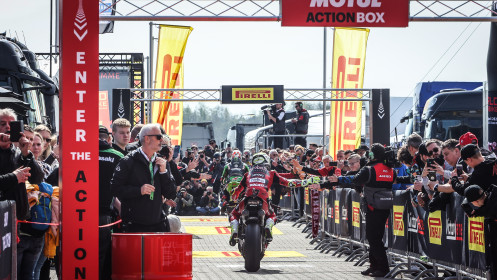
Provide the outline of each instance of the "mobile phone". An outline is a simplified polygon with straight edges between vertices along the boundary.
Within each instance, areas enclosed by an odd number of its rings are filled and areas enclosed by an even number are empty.
[[[339,163],[335,161],[331,161],[330,164],[330,166],[335,166],[335,168],[338,164]]]
[[[456,166],[457,176],[461,176],[463,172],[463,165],[461,164],[457,164]]]
[[[428,174],[428,176],[427,176],[430,181],[436,181],[436,171],[429,171]]]
[[[345,160],[344,163],[345,166],[348,166],[348,160]]]
[[[430,158],[430,159],[427,160],[427,166],[430,167],[435,167],[435,160]]]
[[[179,145],[175,145],[173,153],[173,158],[174,158],[178,157],[180,150],[181,146]]]
[[[10,141],[13,142],[19,142],[21,135],[24,131],[24,125],[22,120],[18,121],[14,121],[10,122]]]
[[[227,147],[231,147],[231,143],[229,143],[228,142]]]

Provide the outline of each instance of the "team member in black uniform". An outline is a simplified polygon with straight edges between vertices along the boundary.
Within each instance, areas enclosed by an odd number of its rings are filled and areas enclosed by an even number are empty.
[[[334,176],[330,177],[332,181],[338,182],[342,185],[347,184],[360,185],[364,185],[364,197],[367,204],[366,211],[366,237],[370,246],[369,258],[370,264],[370,268],[360,273],[375,277],[384,277],[389,271],[386,249],[382,240],[385,229],[385,225],[389,215],[393,200],[392,186],[396,178],[396,174],[392,167],[385,165],[385,149],[381,144],[377,143],[372,145],[371,150],[369,153],[370,162],[365,166],[354,176],[342,176],[338,177]]]
[[[158,124],[147,124],[141,130],[139,136],[142,146],[136,150],[130,153],[120,161],[114,173],[111,183],[111,190],[113,194],[118,197],[121,202],[121,214],[125,232],[166,232],[165,218],[161,211],[163,202],[162,197],[169,199],[166,203],[171,203],[171,206],[176,206],[173,200],[176,196],[176,188],[171,173],[166,171],[167,161],[156,154],[162,147],[161,140],[163,136]]]
[[[109,136],[109,132],[105,126],[100,126],[99,129],[99,226],[111,224],[111,208],[112,196],[110,188],[110,182],[116,166],[124,155],[111,147],[108,142]],[[111,231],[112,227],[99,228],[99,275],[101,280],[106,280],[111,279]]]
[[[295,104],[295,108],[297,112],[297,114],[296,118],[292,119],[293,124],[294,122],[295,128],[295,133],[298,134],[307,134],[308,130],[309,114],[306,109],[303,108],[303,103],[301,102],[296,102]],[[305,147],[307,146],[306,137],[295,137],[294,142],[294,143],[302,146]]]
[[[283,103],[279,103],[275,104],[275,110],[270,111],[272,112],[264,111],[269,113],[267,113],[267,114],[270,121],[273,125],[274,135],[285,135],[285,112],[283,108],[284,104]],[[275,137],[273,141],[274,143],[274,148],[283,148],[283,138],[281,137]]]

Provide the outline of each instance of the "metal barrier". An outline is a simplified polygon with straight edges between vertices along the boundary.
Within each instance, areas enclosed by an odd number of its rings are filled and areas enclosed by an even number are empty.
[[[453,192],[450,202],[445,207],[444,211],[429,212],[421,207],[412,205],[411,200],[414,194],[410,191],[394,191],[394,205],[386,225],[386,231],[383,239],[388,248],[387,253],[392,270],[385,278],[394,278],[401,274],[409,274],[417,279],[433,278],[450,279],[485,279],[485,251],[483,218],[469,218],[465,215],[460,206],[463,198]],[[361,197],[355,190],[346,188],[327,191],[320,192],[321,209],[320,228],[320,234],[311,240],[309,244],[317,244],[314,249],[326,254],[333,250],[333,256],[341,257],[346,255],[345,261],[351,262],[355,261],[355,266],[361,266],[368,261],[368,245],[365,239],[365,212],[362,208]],[[307,233],[312,227],[307,220],[303,232]],[[310,211],[305,213],[310,216]],[[305,237],[310,238],[310,233]]]

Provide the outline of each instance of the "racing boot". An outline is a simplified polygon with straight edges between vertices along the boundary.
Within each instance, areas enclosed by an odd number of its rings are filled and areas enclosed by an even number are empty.
[[[235,246],[237,242],[238,238],[238,230],[239,224],[238,220],[234,219],[230,224],[231,224],[231,234],[229,242],[230,246]]]
[[[265,233],[267,242],[271,242],[273,238],[272,235],[272,229],[274,225],[274,220],[272,218],[268,218],[266,221],[265,229]]]

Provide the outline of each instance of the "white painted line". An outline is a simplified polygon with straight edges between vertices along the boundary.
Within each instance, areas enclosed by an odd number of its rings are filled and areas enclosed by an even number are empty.
[[[275,265],[277,264],[264,265],[262,262],[261,264],[261,269],[270,268],[294,268],[292,267],[299,268],[312,268],[316,266],[311,265],[291,264],[287,264]],[[216,265],[217,268],[244,268],[244,265],[231,264],[228,264],[224,265]]]

